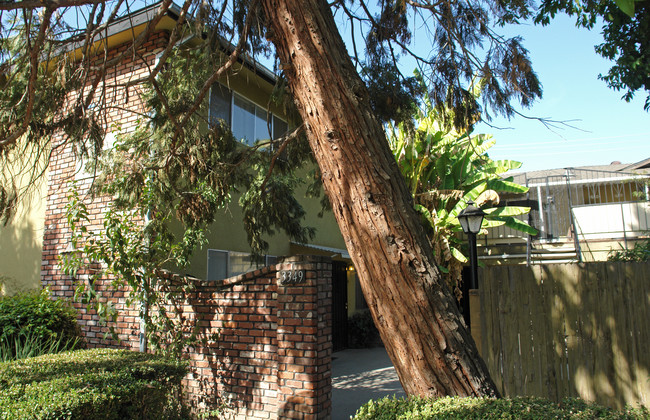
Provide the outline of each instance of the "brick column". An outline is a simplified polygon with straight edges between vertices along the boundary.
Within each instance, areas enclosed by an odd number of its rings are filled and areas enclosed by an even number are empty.
[[[277,413],[279,419],[329,419],[331,415],[331,385],[332,319],[331,310],[332,298],[331,259],[327,257],[303,256],[286,257],[277,267],[278,294],[277,303],[277,342],[278,378]]]

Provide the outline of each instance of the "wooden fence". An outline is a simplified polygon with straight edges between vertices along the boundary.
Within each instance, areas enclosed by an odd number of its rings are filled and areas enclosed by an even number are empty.
[[[507,396],[522,395],[539,396],[558,401],[565,397],[572,396],[614,407],[620,407],[625,404],[649,406],[650,382],[650,263],[599,263],[522,266],[494,266],[483,268],[480,274],[479,294],[481,306],[479,344],[483,357],[502,394]]]

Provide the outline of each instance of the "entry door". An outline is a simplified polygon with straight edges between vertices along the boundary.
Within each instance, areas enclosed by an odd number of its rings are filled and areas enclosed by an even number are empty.
[[[347,263],[335,261],[333,261],[332,268],[332,283],[333,287],[332,314],[332,328],[333,352],[347,348],[347,337],[348,339],[347,322],[348,318],[347,313]]]

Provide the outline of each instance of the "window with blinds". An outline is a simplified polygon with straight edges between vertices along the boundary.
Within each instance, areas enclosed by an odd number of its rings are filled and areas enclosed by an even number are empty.
[[[222,119],[230,126],[234,136],[247,145],[253,145],[259,141],[279,138],[286,134],[288,130],[287,122],[269,112],[265,109],[222,85],[218,83],[212,86],[210,97],[209,116],[211,123]]]
[[[250,253],[223,250],[209,249],[207,255],[207,281],[221,280],[249,272],[265,266],[274,265],[278,257],[270,255],[265,255],[261,261],[256,261]]]

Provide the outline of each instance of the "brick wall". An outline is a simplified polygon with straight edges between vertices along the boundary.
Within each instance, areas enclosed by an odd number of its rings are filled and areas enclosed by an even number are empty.
[[[180,316],[185,324],[194,327],[199,339],[195,345],[184,350],[183,355],[189,362],[189,373],[183,381],[184,396],[195,414],[212,412],[218,418],[239,419],[329,419],[331,412],[332,299],[332,266],[330,258],[317,256],[294,256],[285,258],[278,264],[225,280],[208,282],[195,279],[187,279],[192,285],[189,292],[185,292]],[[78,307],[85,338],[93,348],[103,346],[133,348],[137,346],[138,309],[124,307],[125,291],[111,289],[108,281],[100,286],[115,297],[114,301],[125,313],[115,321],[100,327],[95,314],[84,307]],[[301,283],[283,285],[282,280],[288,273],[301,273]],[[105,339],[101,332],[109,327],[114,327],[120,340]],[[72,293],[68,281],[55,284],[60,294]],[[173,276],[169,275],[167,281],[174,282]]]
[[[225,418],[252,419],[256,418],[327,419],[331,412],[331,298],[331,259],[323,257],[297,256],[286,258],[279,264],[219,282],[197,282],[197,289],[186,299],[200,328],[199,334],[208,337],[217,332],[220,338],[188,353],[192,370],[184,382],[186,394],[198,412],[226,404],[228,408]],[[281,286],[282,272],[304,272],[304,283]]]
[[[71,233],[68,228],[65,213],[71,181],[78,180],[78,189],[83,196],[92,182],[92,178],[79,179],[79,167],[77,155],[70,140],[63,135],[56,135],[51,141],[52,146],[44,227],[43,250],[41,266],[41,278],[43,286],[48,287],[55,297],[72,297],[74,290],[73,280],[62,273],[59,264],[60,255],[69,250]],[[135,81],[147,75],[155,63],[159,52],[162,51],[168,40],[168,36],[164,31],[152,34],[136,54],[126,53],[120,63],[108,70],[103,81],[96,89],[95,101],[101,103],[103,128],[109,133],[117,123],[122,132],[132,132],[136,127],[138,118],[145,109],[141,96],[142,87],[138,85],[126,87],[126,83]],[[80,325],[90,346],[138,347],[139,321],[137,310],[124,307],[128,291],[112,292],[101,299],[105,302],[110,302],[118,308],[123,309],[117,322],[120,327],[119,341],[103,338],[108,328],[99,325],[93,313],[85,311],[80,321]],[[88,208],[90,224],[87,228],[93,230],[103,229],[103,211],[112,198],[108,197],[92,198],[85,195],[84,200]],[[107,60],[114,58],[126,51],[128,43],[108,51]],[[89,87],[84,91],[71,93],[68,103],[73,103],[79,94],[87,93]],[[108,291],[109,284],[99,284],[98,291]],[[93,64],[99,65],[99,61]]]
[[[183,383],[186,396],[198,411],[210,410],[225,404],[231,418],[297,418],[312,419],[329,418],[331,389],[330,367],[331,361],[331,260],[318,257],[290,257],[280,264],[220,282],[193,281],[196,287],[186,296],[183,314],[185,322],[194,323],[204,338],[218,332],[219,338],[186,350],[185,354],[190,362],[191,370]],[[69,182],[77,177],[78,167],[72,145],[62,136],[54,137],[47,200],[41,276],[43,285],[49,288],[55,297],[72,298],[76,281],[84,281],[83,274],[75,280],[61,273],[59,256],[69,251],[70,234],[65,217]],[[116,122],[124,133],[135,129],[138,117],[145,108],[140,96],[140,86],[123,87],[125,83],[145,76],[166,44],[167,34],[154,33],[137,54],[127,54],[118,66],[109,70],[97,100],[105,101],[104,129],[109,131]],[[97,315],[82,304],[75,304],[80,313],[79,324],[89,347],[118,347],[136,350],[139,346],[140,321],[138,307],[126,306],[129,290],[115,290],[108,279],[104,279],[94,286],[103,296],[101,300],[112,303],[120,312],[115,322],[100,324]],[[103,229],[102,211],[110,201],[110,197],[85,198],[90,220],[89,229]],[[303,273],[304,283],[280,285],[281,275],[288,272]],[[108,60],[121,53],[128,47],[124,45],[108,52]],[[92,179],[84,179],[79,186],[80,192],[86,191]],[[110,326],[117,332],[117,340],[106,335]]]

